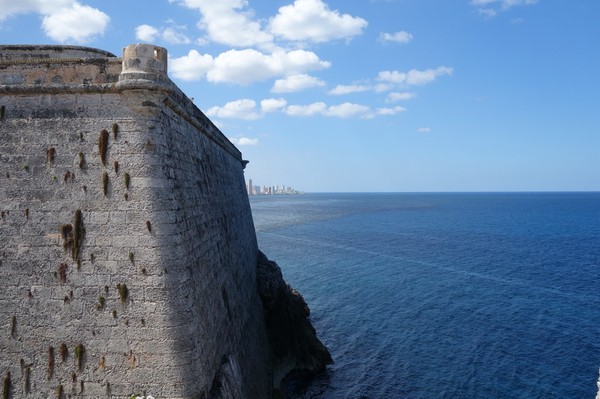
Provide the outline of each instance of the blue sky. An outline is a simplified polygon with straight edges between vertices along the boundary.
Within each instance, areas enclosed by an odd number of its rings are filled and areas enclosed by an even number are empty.
[[[120,56],[122,47],[130,43],[149,42],[168,48],[170,77],[223,131],[250,161],[244,174],[258,185],[286,185],[309,192],[342,191],[509,191],[600,190],[600,1],[596,0],[226,0],[128,0],[124,1],[58,0],[0,0],[0,42],[7,44],[76,44],[105,49]]]

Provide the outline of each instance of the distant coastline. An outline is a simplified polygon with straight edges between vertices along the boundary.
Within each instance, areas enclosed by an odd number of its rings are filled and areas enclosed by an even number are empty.
[[[254,185],[252,179],[249,179],[246,185],[247,192],[249,196],[256,195],[299,195],[305,193],[288,186],[282,185],[278,185],[268,186],[266,185],[262,186],[258,185]]]

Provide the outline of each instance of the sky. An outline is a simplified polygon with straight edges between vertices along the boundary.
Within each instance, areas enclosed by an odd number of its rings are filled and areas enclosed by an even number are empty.
[[[169,76],[242,152],[243,158],[250,161],[244,173],[256,185],[283,185],[307,192],[566,191],[600,191],[600,0],[120,0],[0,0],[0,44],[69,44],[101,48],[120,56],[126,44],[152,43],[169,49]]]

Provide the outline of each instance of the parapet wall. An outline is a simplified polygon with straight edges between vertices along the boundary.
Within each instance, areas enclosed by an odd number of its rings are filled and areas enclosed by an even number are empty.
[[[0,297],[0,373],[11,398],[32,397],[126,398],[144,393],[159,398],[221,398],[224,388],[231,397],[270,398],[269,354],[261,304],[256,287],[257,244],[245,187],[241,154],[166,76],[166,53],[155,53],[156,46],[138,47],[140,51],[151,50],[151,61],[134,66],[130,55],[121,60],[97,50],[77,48],[76,52],[52,51],[31,53],[22,49],[0,58],[0,271],[3,287]]]

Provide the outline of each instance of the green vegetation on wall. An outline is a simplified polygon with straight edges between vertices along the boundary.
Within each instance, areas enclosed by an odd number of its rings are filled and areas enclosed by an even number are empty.
[[[103,190],[104,196],[107,196],[108,190],[109,177],[107,172],[105,171],[104,170],[102,178]]]
[[[4,379],[3,386],[3,399],[9,399],[12,387],[10,370]]]
[[[75,346],[74,353],[76,361],[76,365],[78,370],[81,371],[83,364],[83,359],[85,352],[85,348],[83,344],[79,344]]]
[[[108,148],[109,134],[107,130],[103,129],[100,133],[98,144],[100,157],[103,165],[106,165],[106,161],[107,153]]]
[[[76,209],[74,216],[73,229],[73,238],[72,257],[74,261],[79,261],[81,252],[82,244],[85,237],[85,229],[83,225],[83,221],[82,212],[80,209]]]

